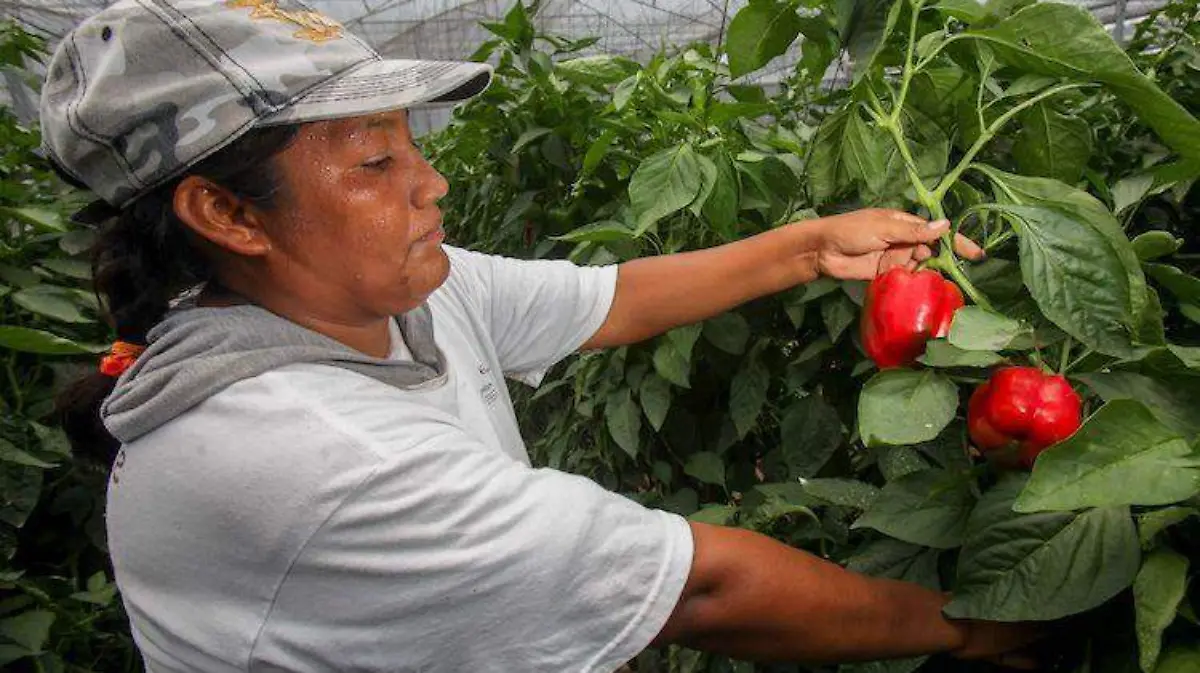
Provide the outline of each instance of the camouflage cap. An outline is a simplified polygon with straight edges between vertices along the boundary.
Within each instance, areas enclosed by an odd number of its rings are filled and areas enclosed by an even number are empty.
[[[40,104],[40,118],[45,150],[61,167],[111,205],[121,207],[227,145],[254,127],[356,116],[380,111],[462,101],[487,88],[492,68],[480,63],[385,59],[337,23],[294,0],[120,0],[77,26],[61,40],[48,66]]]

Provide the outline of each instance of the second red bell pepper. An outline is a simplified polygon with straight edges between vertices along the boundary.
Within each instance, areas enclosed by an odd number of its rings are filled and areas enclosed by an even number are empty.
[[[1035,459],[1044,449],[1071,436],[1081,426],[1081,399],[1063,376],[1047,374],[1034,367],[1008,367],[999,370],[986,382],[976,389],[969,401],[967,418],[969,434],[976,447],[985,454],[992,452],[1002,464],[1016,463],[1026,468],[1032,467]],[[1002,454],[1003,449],[1009,449],[1011,454]]]
[[[962,293],[956,285],[934,270],[926,269],[914,272],[901,267],[896,267],[874,278],[867,290],[860,327],[863,346],[870,358],[882,369],[912,364],[924,351],[927,340],[947,336],[955,312],[965,304]]]

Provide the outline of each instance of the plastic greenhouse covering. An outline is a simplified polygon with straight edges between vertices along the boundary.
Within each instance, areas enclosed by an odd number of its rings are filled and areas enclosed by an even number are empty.
[[[699,41],[719,44],[730,20],[748,0],[543,0],[534,22],[541,32],[570,38],[599,37],[599,42],[589,51],[619,54],[643,61],[662,48]],[[385,55],[398,58],[459,59],[468,57],[489,35],[479,24],[500,19],[514,0],[309,0],[307,4],[343,23]],[[109,4],[112,0],[0,0],[2,11],[30,31],[47,39],[50,45],[79,20]],[[1132,33],[1131,26],[1168,0],[1059,0],[1088,7],[1119,41]],[[5,73],[0,102],[12,106],[21,118],[32,119],[37,101],[12,73]],[[794,49],[749,78],[769,86],[793,65],[798,55]],[[414,130],[419,132],[440,126],[449,117],[446,111],[425,111],[413,117]]]

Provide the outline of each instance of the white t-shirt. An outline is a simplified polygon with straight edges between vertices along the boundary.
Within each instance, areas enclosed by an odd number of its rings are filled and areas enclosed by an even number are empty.
[[[150,672],[515,672],[612,671],[644,649],[662,627],[681,594],[692,560],[691,532],[683,518],[643,507],[584,478],[531,467],[501,373],[531,381],[585,342],[604,320],[614,293],[616,268],[578,268],[566,262],[521,262],[449,249],[453,266],[448,282],[430,298],[437,343],[448,359],[448,382],[406,391],[331,365],[295,364],[240,381],[126,446],[111,478],[107,514],[111,553],[134,635]]]

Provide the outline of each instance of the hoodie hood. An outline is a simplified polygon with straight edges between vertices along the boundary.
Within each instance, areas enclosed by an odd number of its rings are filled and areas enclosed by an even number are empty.
[[[399,388],[415,388],[445,381],[446,360],[434,340],[432,315],[426,304],[395,319],[415,360],[399,361],[369,357],[335,340],[291,322],[257,306],[243,305],[231,307],[189,307],[174,311],[147,334],[148,348],[122,376],[101,407],[101,418],[111,434],[123,443],[130,442],[171,420],[234,383],[294,363],[325,364],[347,369]]]

